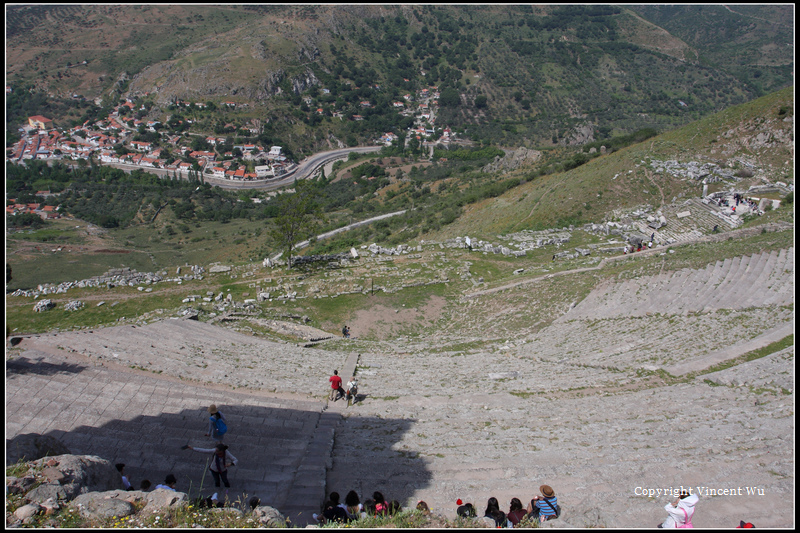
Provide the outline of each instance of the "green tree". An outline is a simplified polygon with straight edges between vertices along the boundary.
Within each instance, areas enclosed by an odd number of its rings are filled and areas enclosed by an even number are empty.
[[[292,267],[292,253],[296,244],[311,237],[316,231],[322,217],[321,209],[316,200],[318,194],[311,182],[305,181],[295,181],[295,190],[294,194],[286,193],[279,195],[277,200],[278,214],[274,220],[274,225],[269,234],[286,256],[288,267]]]

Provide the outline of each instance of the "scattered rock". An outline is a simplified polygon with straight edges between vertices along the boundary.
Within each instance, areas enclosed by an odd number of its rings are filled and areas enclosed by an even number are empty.
[[[286,525],[286,518],[275,508],[268,506],[259,506],[252,510],[252,516],[265,526],[270,528],[285,527]]]
[[[82,517],[89,519],[105,519],[115,517],[121,518],[134,514],[135,510],[134,506],[129,502],[109,496],[107,492],[88,492],[90,493],[81,494],[73,500],[70,505],[78,511]]]
[[[14,512],[14,516],[18,519],[23,521],[34,516],[44,509],[39,505],[35,503],[30,503],[20,507]]]
[[[35,304],[33,308],[34,312],[41,312],[49,310],[55,307],[57,305],[49,299],[44,299],[39,301]]]

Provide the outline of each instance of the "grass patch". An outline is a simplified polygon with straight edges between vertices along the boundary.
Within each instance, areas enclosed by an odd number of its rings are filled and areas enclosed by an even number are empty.
[[[785,349],[794,345],[794,336],[791,334],[778,341],[771,343],[764,347],[746,353],[738,357],[718,364],[696,373],[692,377],[703,375],[724,370],[744,363],[762,358]]]

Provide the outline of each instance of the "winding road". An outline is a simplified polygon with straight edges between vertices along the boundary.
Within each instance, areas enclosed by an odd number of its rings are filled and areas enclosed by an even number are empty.
[[[297,179],[306,179],[312,176],[326,164],[336,160],[346,159],[352,151],[360,154],[380,151],[381,146],[370,146],[368,147],[357,147],[341,149],[314,154],[302,160],[296,168],[281,177],[268,180],[236,181],[203,176],[206,183],[225,189],[249,189],[272,190],[290,185]]]

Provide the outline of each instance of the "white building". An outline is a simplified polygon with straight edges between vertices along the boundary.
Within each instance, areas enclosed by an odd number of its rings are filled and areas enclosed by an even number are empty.
[[[256,178],[269,178],[275,176],[271,166],[267,165],[261,166],[255,166]]]

